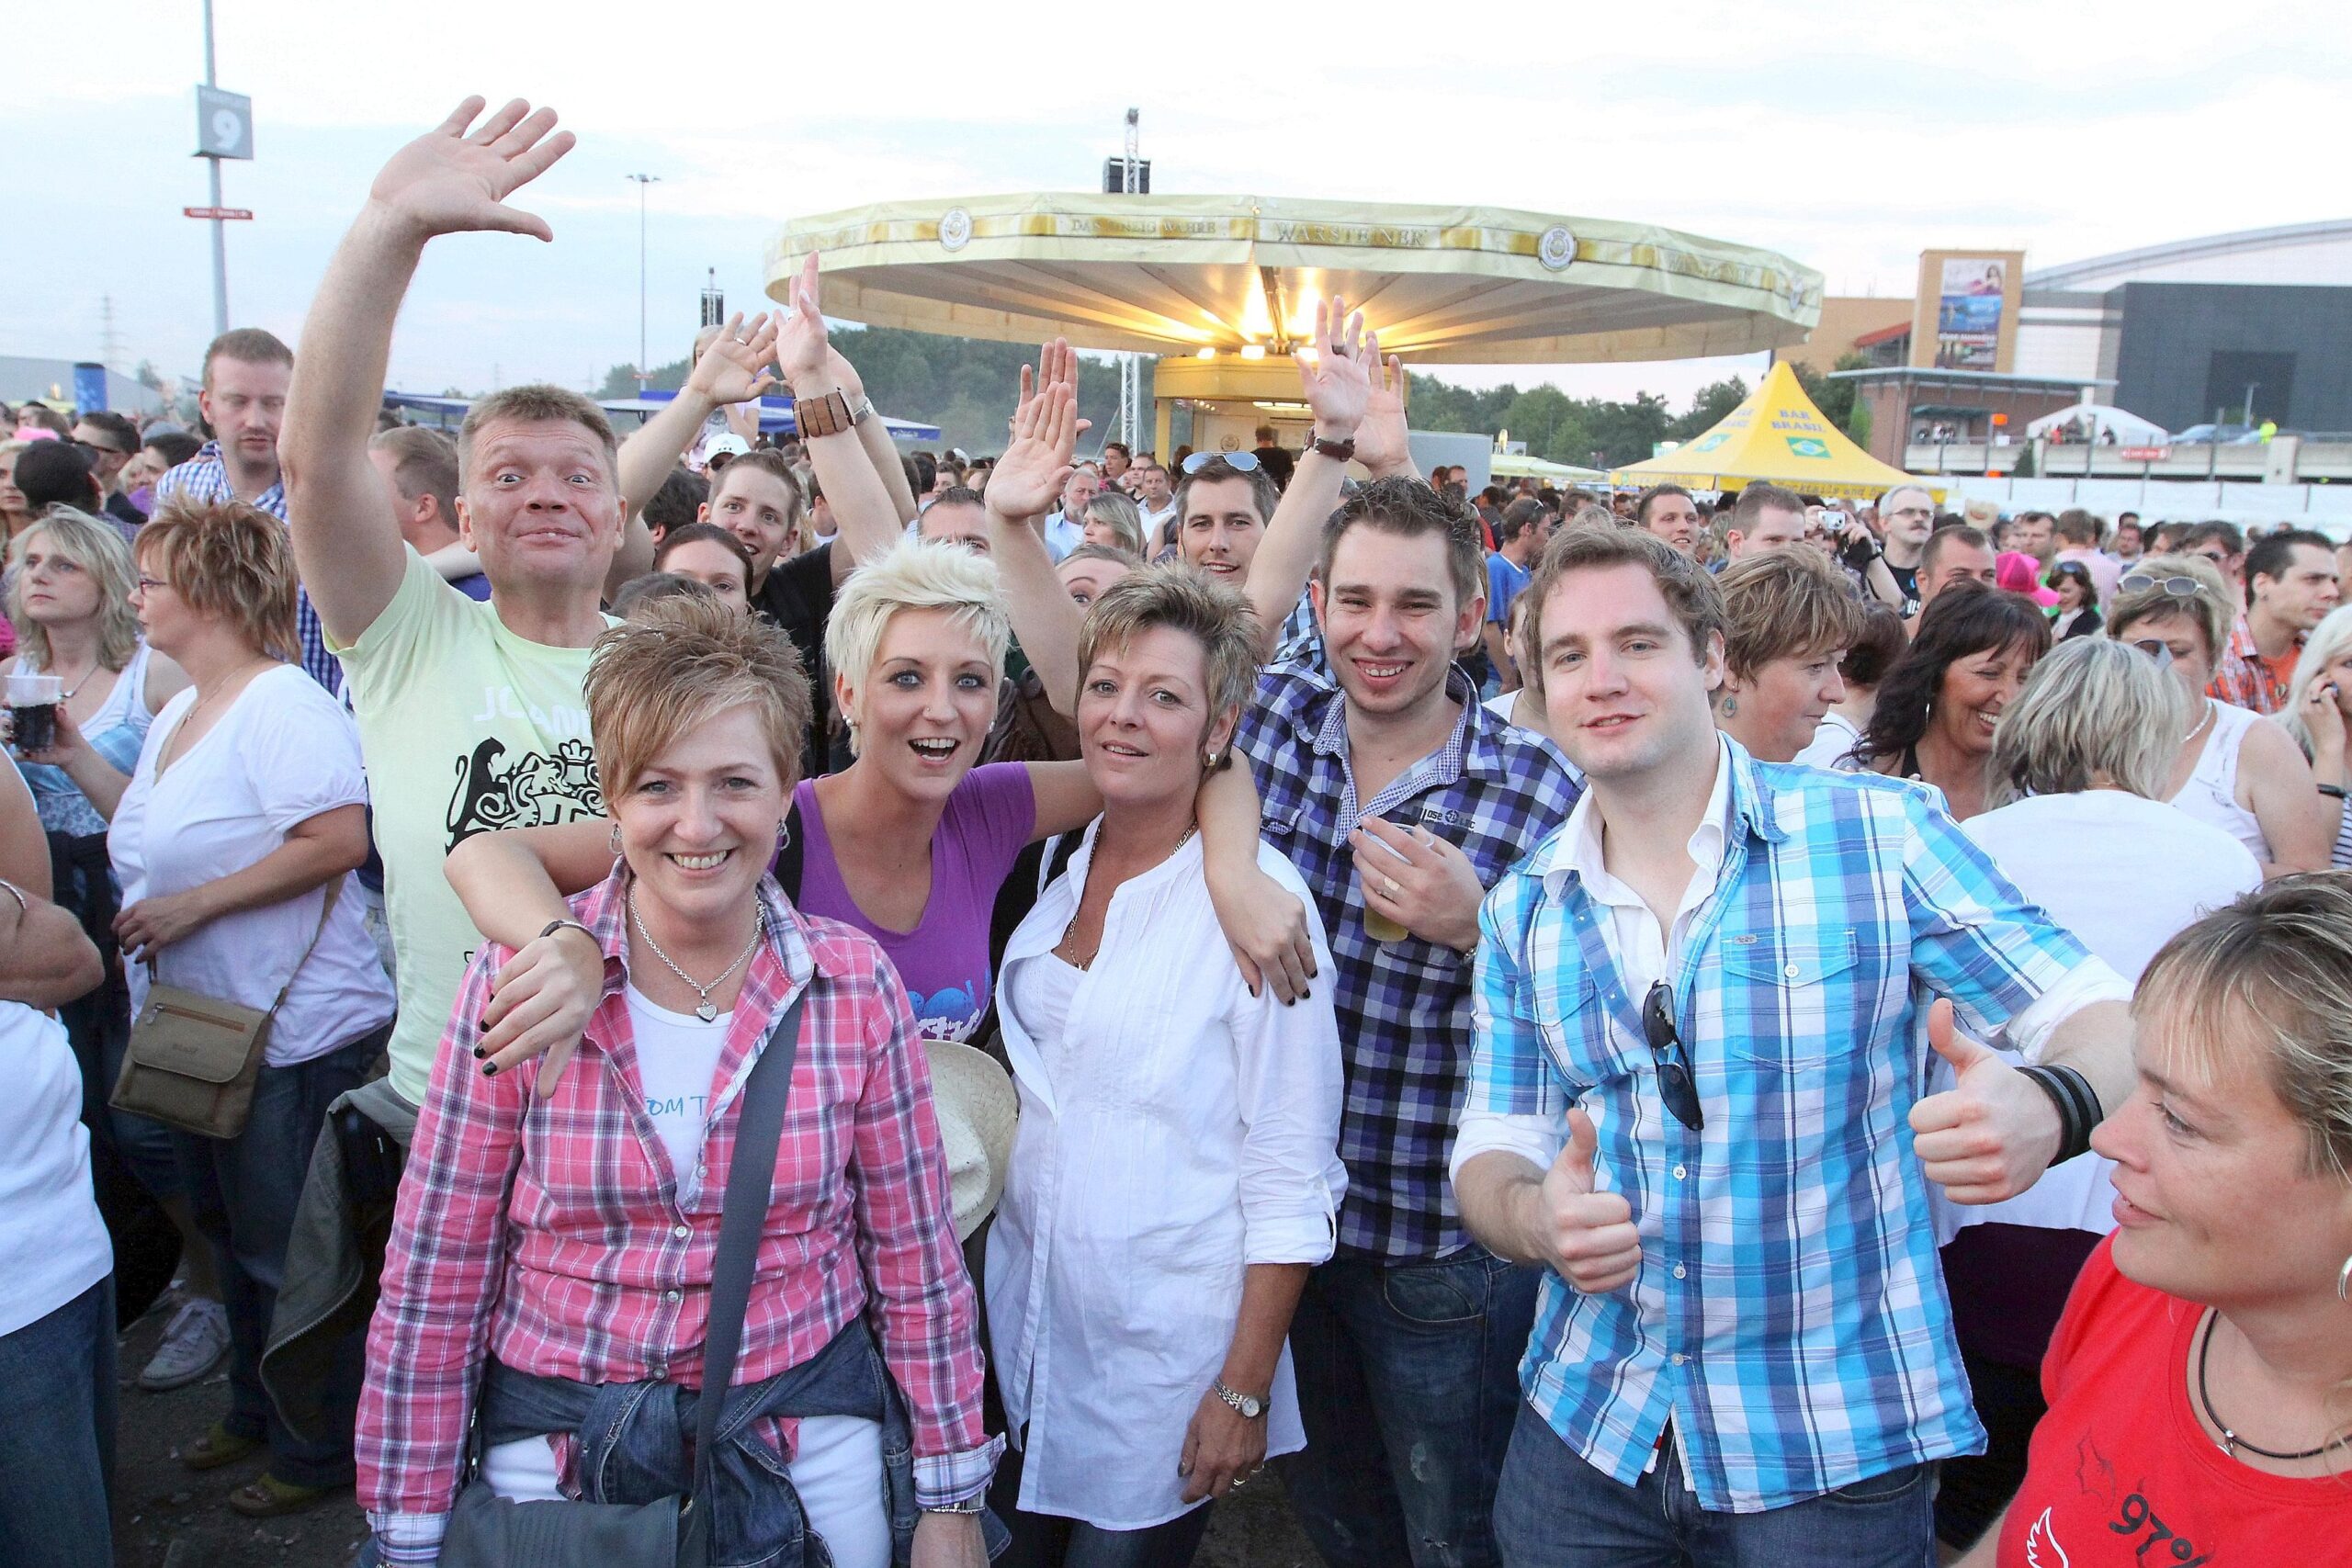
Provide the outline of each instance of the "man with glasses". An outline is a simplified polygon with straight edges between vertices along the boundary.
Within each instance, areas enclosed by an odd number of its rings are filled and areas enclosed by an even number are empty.
[[[1883,494],[1878,508],[1882,535],[1879,556],[1896,592],[1896,598],[1887,601],[1905,619],[1917,615],[1921,608],[1920,572],[1933,528],[1935,512],[1932,495],[1924,487],[1900,484]]]
[[[97,410],[82,414],[73,429],[72,440],[90,456],[95,475],[106,496],[104,512],[127,530],[136,530],[145,520],[124,494],[119,481],[124,467],[138,451],[141,445],[137,430],[128,418],[112,411]]]
[[[2190,525],[2168,547],[2171,551],[2202,556],[2213,564],[2234,592],[2242,583],[2246,545],[2243,532],[2235,525],[2225,521],[2215,520]]]
[[[2007,1198],[2086,1142],[2103,1106],[2119,1104],[2134,1085],[2124,983],[2009,884],[1924,790],[1905,781],[1758,762],[1713,725],[1709,696],[1724,677],[1724,602],[1710,575],[1645,533],[1576,530],[1556,542],[1527,592],[1526,673],[1587,793],[1566,822],[1499,881],[1482,907],[1474,1060],[1451,1169],[1464,1222],[1497,1255],[1546,1266],[1518,1418],[1497,1500],[1495,1531],[1506,1563],[1569,1568],[1628,1562],[1911,1563],[1932,1562],[1932,1463],[1983,1448],[1941,1278],[1928,1183],[1969,1204]],[[1951,1027],[1953,1009],[1974,1035],[2000,1030],[2036,1066],[2022,1070]],[[1939,1066],[1952,1087],[1923,1092]]]

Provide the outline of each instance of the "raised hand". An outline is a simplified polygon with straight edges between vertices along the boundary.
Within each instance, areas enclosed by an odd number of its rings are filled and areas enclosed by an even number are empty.
[[[761,396],[779,384],[777,376],[766,368],[775,361],[779,325],[772,312],[763,312],[746,323],[741,311],[731,315],[695,365],[686,380],[686,388],[722,406],[746,402]]]
[[[831,355],[829,334],[821,310],[819,254],[813,251],[805,258],[802,269],[790,288],[789,314],[777,336],[775,344],[782,375],[796,396],[819,395],[842,389],[835,384],[829,366]]]
[[[1377,333],[1365,334],[1363,361],[1368,378],[1367,401],[1355,434],[1357,460],[1375,478],[1414,473],[1404,402],[1407,375],[1399,360],[1393,356],[1383,362]]]
[[[1544,1255],[1558,1273],[1579,1291],[1598,1294],[1620,1288],[1635,1278],[1640,1263],[1640,1241],[1628,1200],[1621,1193],[1596,1190],[1596,1131],[1585,1111],[1573,1108],[1566,1116],[1570,1138],[1538,1188]]]
[[[1077,435],[1083,423],[1076,418],[1075,388],[1067,381],[1048,381],[1042,390],[1029,391],[1028,367],[1023,367],[1024,398],[1014,416],[1011,441],[992,470],[985,494],[988,509],[1002,517],[1024,521],[1045,515],[1059,497],[1072,469]]]
[[[486,102],[481,96],[469,96],[438,127],[401,149],[382,168],[370,189],[370,203],[411,229],[419,241],[447,233],[473,231],[514,232],[551,241],[551,230],[540,217],[506,205],[506,197],[541,175],[571,149],[576,140],[570,131],[554,131],[557,117],[551,107],[534,110],[526,101],[515,98],[469,131]]]
[[[2057,1152],[2064,1131],[2055,1108],[2041,1089],[1992,1048],[1955,1030],[1951,1002],[1939,999],[1931,1004],[1928,1023],[1929,1046],[1956,1071],[1955,1088],[1920,1100],[1908,1114],[1917,1153],[1928,1179],[1942,1186],[1953,1202],[1987,1204],[2018,1195],[2038,1179]]]
[[[1363,420],[1370,393],[1362,310],[1350,313],[1343,297],[1334,295],[1329,301],[1317,301],[1312,355],[1297,350],[1293,356],[1301,372],[1305,399],[1313,413],[1317,436],[1336,441],[1354,437]]]

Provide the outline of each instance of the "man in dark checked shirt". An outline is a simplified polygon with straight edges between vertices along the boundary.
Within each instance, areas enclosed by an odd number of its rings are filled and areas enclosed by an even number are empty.
[[[1263,795],[1265,839],[1287,855],[1315,894],[1335,961],[1347,1091],[1339,1150],[1350,1174],[1335,1258],[1313,1271],[1290,1332],[1307,1450],[1285,1462],[1285,1482],[1306,1532],[1332,1568],[1494,1563],[1489,1512],[1518,1397],[1515,1367],[1532,1328],[1536,1273],[1498,1260],[1469,1239],[1455,1208],[1445,1172],[1472,1049],[1471,964],[1484,891],[1569,813],[1578,789],[1550,741],[1493,717],[1453,660],[1480,636],[1486,581],[1476,518],[1419,480],[1407,448],[1399,367],[1382,367],[1377,348],[1337,299],[1318,312],[1315,356],[1301,367],[1315,432],[1250,566],[1248,590],[1264,626],[1280,625],[1315,566],[1314,604],[1322,637],[1290,643],[1266,670],[1236,741]],[[1340,507],[1342,472],[1351,455],[1375,476]]]

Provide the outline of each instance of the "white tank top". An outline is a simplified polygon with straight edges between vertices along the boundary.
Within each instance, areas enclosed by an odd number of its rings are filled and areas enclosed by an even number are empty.
[[[2230,833],[2250,852],[2258,863],[2267,865],[2274,858],[2256,817],[2237,800],[2235,784],[2239,755],[2245,736],[2263,717],[2252,710],[2207,699],[2213,715],[2212,726],[2190,777],[2171,803],[2190,816]]]

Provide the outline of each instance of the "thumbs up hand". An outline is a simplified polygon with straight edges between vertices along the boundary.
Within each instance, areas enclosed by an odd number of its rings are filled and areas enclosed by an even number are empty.
[[[1590,1118],[1579,1108],[1566,1113],[1570,1139],[1545,1175],[1539,1190],[1542,1233],[1548,1261],[1571,1285],[1590,1294],[1616,1290],[1634,1279],[1640,1261],[1640,1243],[1629,1201],[1622,1193],[1597,1191],[1594,1165],[1597,1138]]]
[[[2057,1111],[2042,1089],[1991,1048],[1955,1030],[1951,1002],[1939,999],[1930,1006],[1928,1027],[1930,1047],[1952,1067],[1958,1078],[1953,1089],[1919,1100],[1909,1114],[1917,1152],[1928,1179],[1942,1186],[1952,1201],[1966,1204],[1994,1203],[2023,1191],[2038,1179],[2058,1151],[2063,1130]]]

